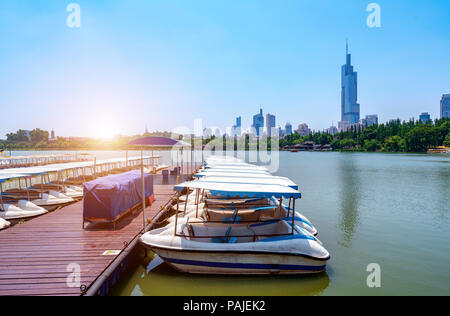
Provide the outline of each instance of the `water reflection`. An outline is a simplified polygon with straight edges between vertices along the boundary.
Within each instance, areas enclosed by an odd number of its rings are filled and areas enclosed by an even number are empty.
[[[177,271],[165,263],[156,255],[149,253],[149,257],[145,260],[144,264],[139,267],[138,273],[134,273],[131,280],[125,285],[120,286],[114,289],[113,295],[117,294],[124,295],[134,295],[138,296],[145,295],[149,296],[167,295],[184,296],[188,295],[243,296],[247,295],[268,296],[286,295],[290,296],[305,295],[322,295],[324,291],[328,286],[331,281],[326,273],[315,275],[305,276],[297,275],[287,276],[283,275],[243,276],[198,275],[182,273]]]
[[[342,154],[338,163],[340,183],[340,211],[341,215],[340,220],[340,227],[343,234],[342,240],[340,244],[345,247],[350,247],[359,219],[358,205],[360,192],[359,193],[361,182],[357,170],[357,162],[354,155],[346,154]]]
[[[437,179],[436,188],[438,190],[440,198],[439,197],[440,204],[437,208],[439,211],[439,216],[438,220],[441,221],[448,222],[448,213],[450,208],[448,206],[448,202],[450,195],[450,167],[438,167],[436,171],[437,175]],[[436,161],[442,163],[450,163],[450,159],[442,161]]]

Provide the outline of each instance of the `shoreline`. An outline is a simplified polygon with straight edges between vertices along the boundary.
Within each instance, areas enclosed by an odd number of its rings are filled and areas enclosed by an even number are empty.
[[[91,152],[114,151],[141,151],[141,148],[116,148],[96,149],[86,148],[56,149],[40,149],[30,148],[32,149],[24,148],[11,150],[11,152],[49,152],[72,151],[80,152],[85,151]],[[368,151],[355,149],[355,150],[350,149],[346,150],[342,149],[337,149],[339,150],[315,151],[300,150],[297,152],[293,152],[293,154],[304,152],[319,152],[323,153],[328,152],[330,153],[334,152],[347,153],[374,153],[397,154],[414,154],[431,155],[430,153],[424,152],[409,152],[387,151]],[[152,150],[148,149],[144,149],[144,151],[171,151],[171,149],[163,148],[159,149],[155,148]],[[288,150],[280,149],[279,152],[291,152]],[[447,155],[445,154],[435,153],[434,155]],[[4,154],[8,153],[10,150],[5,150]],[[251,150],[243,150],[242,151],[248,152]],[[235,150],[231,152],[241,152]],[[222,151],[227,153],[227,150]],[[198,150],[193,149],[197,152]]]

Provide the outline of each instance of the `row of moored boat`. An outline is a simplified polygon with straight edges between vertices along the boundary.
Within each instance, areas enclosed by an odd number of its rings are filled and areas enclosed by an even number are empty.
[[[317,273],[324,271],[326,263],[330,256],[317,236],[318,232],[309,219],[295,209],[295,201],[301,197],[298,186],[288,178],[272,176],[266,168],[249,164],[234,158],[210,157],[199,172],[195,174],[195,180],[176,185],[175,189],[179,194],[175,215],[170,218],[167,226],[145,233],[141,238],[141,242],[157,254],[170,265],[182,272],[208,274],[284,274]]]

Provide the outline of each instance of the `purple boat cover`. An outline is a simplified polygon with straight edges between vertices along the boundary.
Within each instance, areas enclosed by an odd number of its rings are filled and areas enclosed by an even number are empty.
[[[131,208],[142,202],[142,192],[141,171],[132,171],[130,172],[104,177],[88,182],[87,181],[84,185],[83,214],[84,218],[94,218],[110,220],[114,220],[115,218]],[[147,199],[153,196],[153,175],[149,174],[144,174],[145,190],[145,198]]]

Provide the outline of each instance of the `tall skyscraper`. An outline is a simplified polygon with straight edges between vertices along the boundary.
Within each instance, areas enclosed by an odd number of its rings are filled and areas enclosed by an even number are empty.
[[[272,129],[274,129],[276,125],[276,119],[275,115],[272,115],[268,113],[267,115],[266,113],[266,120],[267,132],[267,136],[271,137],[272,135]]]
[[[285,135],[292,135],[292,127],[291,123],[287,122],[285,126]]]
[[[264,120],[263,111],[261,107],[260,110],[259,114],[254,115],[253,118],[253,124],[252,126],[255,130],[257,136],[260,136],[260,132],[263,131],[264,125]]]
[[[342,66],[341,85],[341,122],[347,121],[351,125],[359,122],[360,118],[360,106],[357,102],[357,72],[355,72],[351,63],[351,54],[348,53],[348,43],[346,46],[346,64]]]
[[[450,118],[450,94],[444,94],[442,97],[440,104],[440,110],[441,118]]]
[[[237,117],[236,119],[236,123],[232,128],[232,132],[233,136],[240,136],[241,134],[241,126],[242,128],[241,121],[241,117]]]

